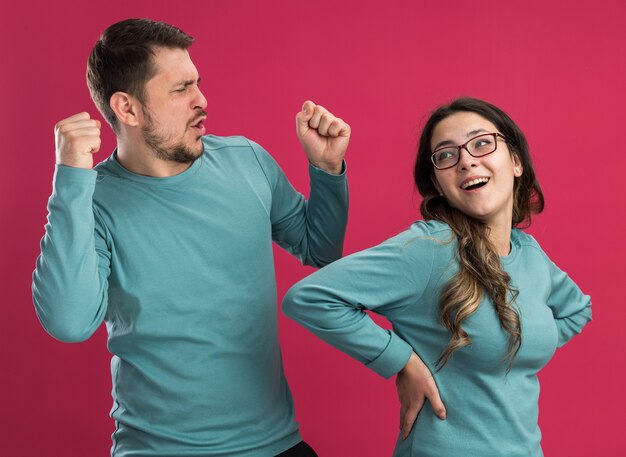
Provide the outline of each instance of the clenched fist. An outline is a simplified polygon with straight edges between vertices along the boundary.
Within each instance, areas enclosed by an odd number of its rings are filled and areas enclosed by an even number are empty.
[[[56,163],[71,167],[91,169],[93,166],[93,154],[99,150],[101,142],[100,135],[100,130],[101,122],[95,119],[91,119],[89,113],[83,112],[74,115],[61,121],[55,125]]]
[[[310,101],[306,101],[303,105],[302,110],[296,115],[296,128],[298,137],[310,161],[313,165],[330,173],[337,174],[341,173],[343,160],[347,149],[351,132],[350,126],[341,119],[336,117],[320,105],[317,105]]]

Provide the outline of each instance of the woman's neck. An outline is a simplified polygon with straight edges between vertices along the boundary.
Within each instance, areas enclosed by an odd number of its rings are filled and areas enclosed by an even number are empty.
[[[489,238],[495,249],[497,253],[501,256],[507,256],[510,252],[510,242],[512,226],[510,220],[508,223],[500,224],[492,226],[489,226]]]

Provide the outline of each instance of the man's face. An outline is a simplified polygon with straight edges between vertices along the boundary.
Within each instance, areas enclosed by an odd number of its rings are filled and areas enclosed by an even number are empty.
[[[154,62],[156,73],[146,84],[146,99],[143,107],[144,119],[142,130],[144,141],[155,153],[158,159],[183,163],[191,163],[203,153],[203,145],[201,138],[205,133],[204,121],[207,117],[205,110],[207,102],[198,86],[200,79],[197,71],[186,50],[175,48],[166,48],[160,47],[155,49]]]

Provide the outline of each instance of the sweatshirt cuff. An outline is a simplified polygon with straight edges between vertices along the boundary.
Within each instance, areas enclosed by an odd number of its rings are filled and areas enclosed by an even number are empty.
[[[325,171],[313,165],[309,161],[309,174],[310,178],[317,179],[321,179],[326,180],[330,182],[344,182],[346,178],[347,165],[345,160],[343,160],[342,165],[342,170],[340,174],[336,175]]]
[[[366,364],[366,366],[385,378],[390,378],[399,372],[407,363],[413,351],[412,347],[394,333],[389,330],[390,338],[388,345],[376,359]]]
[[[97,170],[73,167],[57,164],[55,167],[53,182],[62,182],[67,181],[76,182],[95,183],[98,175]]]

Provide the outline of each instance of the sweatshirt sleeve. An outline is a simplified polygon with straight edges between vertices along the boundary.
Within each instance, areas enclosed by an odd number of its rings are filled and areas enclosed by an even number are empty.
[[[558,331],[558,347],[561,347],[577,334],[581,332],[583,328],[592,318],[590,297],[584,294],[565,272],[560,269],[544,254],[548,266],[551,282],[551,289],[547,304],[552,311]]]
[[[329,265],[314,273],[293,286],[285,296],[282,306],[285,314],[303,325],[320,338],[361,362],[382,376],[388,378],[400,371],[408,360],[413,350],[411,346],[392,331],[381,328],[367,314],[366,309],[384,315],[418,302],[428,283],[433,261],[433,242],[422,239],[411,239],[401,234],[373,248],[348,256]]]
[[[272,226],[272,239],[283,248],[300,259],[303,264],[319,267],[326,265],[341,257],[342,253],[348,213],[348,189],[344,163],[341,175],[330,174],[309,164],[310,192],[308,201],[294,189],[274,159],[259,145],[250,141],[252,147],[272,190],[272,201],[270,215]]]
[[[41,252],[37,260],[32,283],[33,299],[38,318],[48,333],[61,341],[76,342],[88,339],[103,321],[107,306],[107,281],[110,271],[110,253],[107,247],[104,226],[96,222],[97,216],[93,207],[93,196],[97,175],[97,171],[56,165],[53,183],[53,192],[48,203],[48,219],[41,245]]]

